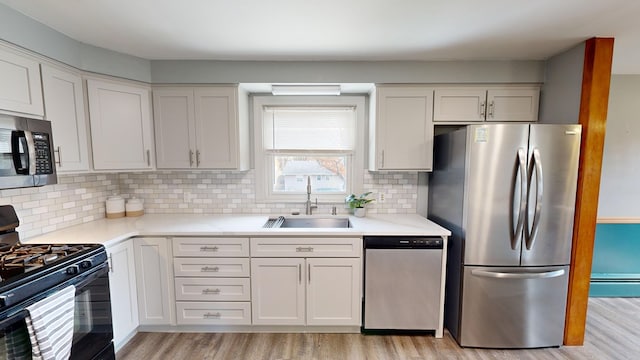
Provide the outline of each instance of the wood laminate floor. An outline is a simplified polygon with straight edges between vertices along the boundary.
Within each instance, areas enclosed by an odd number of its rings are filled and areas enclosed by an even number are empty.
[[[407,359],[494,359],[498,360],[517,359],[541,360],[546,359],[592,359],[596,360],[623,359],[628,360],[640,358],[640,298],[590,298],[589,303],[585,341],[584,346],[519,350],[461,349],[448,333],[441,340],[430,336],[381,336],[354,334],[324,334],[226,333],[138,333],[117,355],[117,360],[179,359],[202,360],[216,359],[269,360],[274,359],[317,360],[332,359],[376,360]]]

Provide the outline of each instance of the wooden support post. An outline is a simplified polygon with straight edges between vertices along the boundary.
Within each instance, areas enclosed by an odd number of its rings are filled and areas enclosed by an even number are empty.
[[[614,38],[593,38],[586,41],[585,50],[579,122],[582,126],[582,138],[578,180],[571,263],[564,340],[564,345],[583,345],[584,339],[595,231],[606,122],[611,74]]]

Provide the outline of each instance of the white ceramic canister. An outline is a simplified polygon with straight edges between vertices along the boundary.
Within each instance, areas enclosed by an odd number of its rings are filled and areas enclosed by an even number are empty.
[[[126,201],[126,216],[129,217],[133,217],[140,216],[144,214],[143,201],[140,199],[133,197]]]
[[[107,198],[106,203],[106,218],[119,218],[125,216],[125,202],[123,198],[119,196],[115,195]]]

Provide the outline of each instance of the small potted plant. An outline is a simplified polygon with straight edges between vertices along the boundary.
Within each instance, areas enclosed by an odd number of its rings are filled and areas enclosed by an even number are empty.
[[[367,192],[357,196],[354,194],[347,196],[345,200],[349,205],[350,209],[352,209],[355,216],[358,217],[364,217],[366,212],[365,209],[365,205],[375,200],[367,198],[373,192]]]

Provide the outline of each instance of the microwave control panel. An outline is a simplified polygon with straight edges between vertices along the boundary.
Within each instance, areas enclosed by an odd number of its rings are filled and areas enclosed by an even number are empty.
[[[53,173],[53,160],[51,154],[51,143],[48,134],[44,133],[39,133],[33,132],[33,138],[35,146],[36,158],[36,175],[51,174]]]

